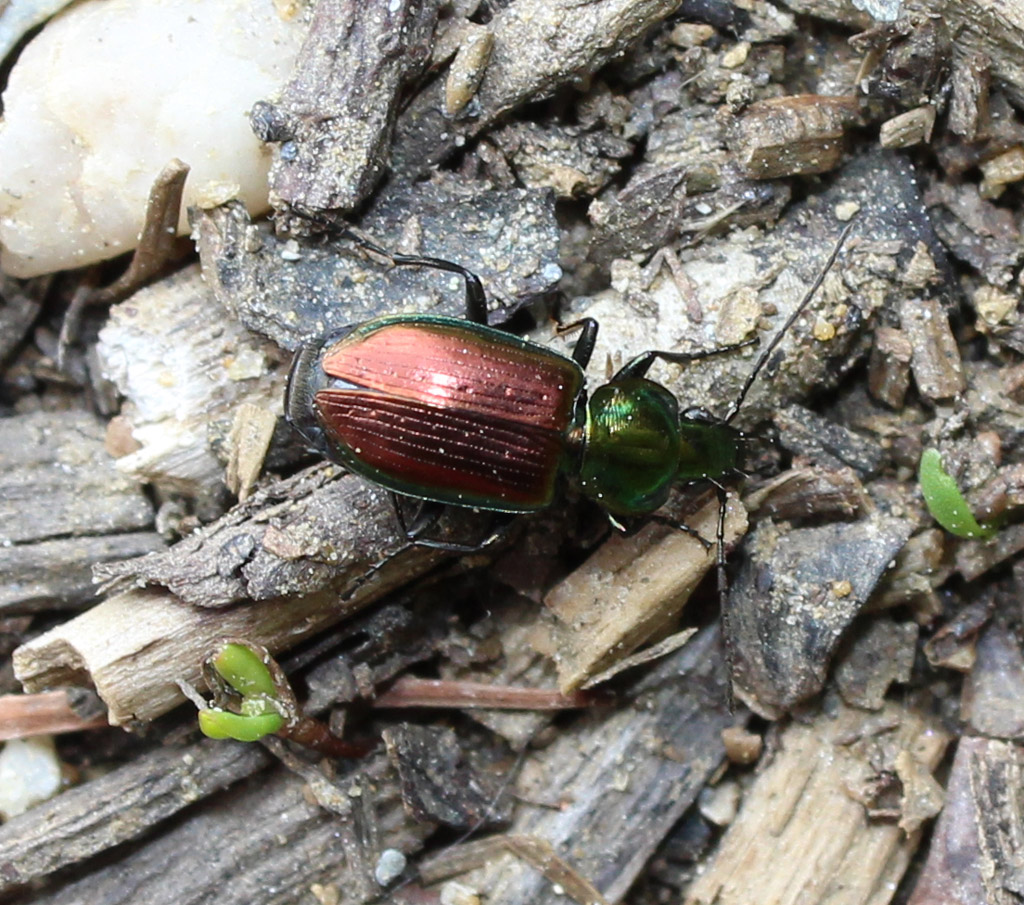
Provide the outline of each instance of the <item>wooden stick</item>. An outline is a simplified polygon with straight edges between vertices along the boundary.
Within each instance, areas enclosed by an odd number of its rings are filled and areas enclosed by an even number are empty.
[[[92,729],[108,725],[105,717],[82,718],[71,708],[66,691],[61,690],[35,694],[13,694],[0,696],[0,741],[39,735],[55,734]]]
[[[563,694],[553,689],[508,686],[483,682],[423,679],[412,677],[401,677],[374,700],[374,706],[380,708],[424,707],[473,708],[520,710],[556,710],[586,707],[595,702],[596,696],[584,693]]]

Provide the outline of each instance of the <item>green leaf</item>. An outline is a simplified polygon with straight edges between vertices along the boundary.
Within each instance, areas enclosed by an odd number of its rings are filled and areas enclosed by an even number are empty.
[[[996,526],[979,524],[970,510],[953,477],[947,473],[943,467],[939,451],[933,447],[923,450],[920,463],[919,482],[928,510],[938,523],[949,532],[959,537],[987,539],[996,535]]]
[[[219,709],[212,708],[199,712],[199,726],[204,735],[214,739],[231,739],[247,742],[253,742],[277,732],[284,724],[284,720],[279,714],[271,713],[253,716],[240,715]]]
[[[277,690],[269,669],[258,654],[243,644],[229,643],[224,645],[211,662],[217,673],[244,697],[261,695],[270,698],[277,698]]]

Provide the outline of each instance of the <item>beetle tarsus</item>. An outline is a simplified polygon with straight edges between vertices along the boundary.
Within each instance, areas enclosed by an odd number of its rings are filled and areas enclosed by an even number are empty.
[[[729,353],[757,344],[760,340],[755,337],[741,342],[727,345],[712,349],[701,350],[694,352],[676,352],[660,350],[650,350],[642,353],[624,365],[612,378],[612,382],[627,378],[640,378],[645,377],[653,363],[659,359],[667,362],[681,364]]]

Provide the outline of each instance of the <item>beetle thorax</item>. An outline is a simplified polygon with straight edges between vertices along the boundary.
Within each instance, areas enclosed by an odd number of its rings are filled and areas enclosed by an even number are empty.
[[[652,513],[665,503],[677,474],[680,457],[679,411],[676,400],[664,387],[643,378],[627,378],[599,387],[589,399],[585,446],[580,474],[581,491],[614,515],[635,516]]]

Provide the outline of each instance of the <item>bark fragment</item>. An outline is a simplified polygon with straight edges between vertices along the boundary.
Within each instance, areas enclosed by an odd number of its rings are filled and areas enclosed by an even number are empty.
[[[906,521],[877,515],[852,524],[801,529],[782,535],[772,523],[761,523],[745,545],[747,556],[729,593],[728,622],[737,659],[736,692],[760,712],[778,713],[817,693],[824,684],[829,661],[843,632],[863,607],[874,588],[908,538],[912,525]]]
[[[737,125],[733,149],[745,173],[754,179],[769,179],[798,174],[804,175],[828,172],[839,164],[844,150],[844,135],[847,128],[861,121],[860,102],[854,98],[841,98],[810,95],[798,95],[757,102],[746,110]]]
[[[1024,865],[1024,846],[1021,839],[1021,828],[1024,823],[1024,775],[1024,753],[1020,747],[1004,741],[965,736],[959,742],[946,790],[946,804],[933,837],[928,857],[921,875],[908,901],[908,905],[975,905],[980,902],[1010,905],[1024,893],[1021,882]]]
[[[556,652],[560,687],[565,693],[580,686],[584,681],[672,625],[694,589],[715,562],[715,538],[719,503],[715,498],[686,523],[709,541],[706,549],[695,536],[653,524],[632,537],[611,537],[590,559],[546,595],[544,604],[554,617],[551,648]],[[727,511],[725,544],[733,545],[745,529],[745,512],[735,499]]]
[[[277,209],[287,206],[303,211],[350,210],[366,199],[386,169],[389,145],[403,87],[412,82],[429,60],[432,34],[437,15],[437,0],[320,0],[315,5],[310,28],[295,65],[295,72],[277,103],[259,102],[252,111],[252,125],[259,138],[277,145],[270,175],[272,202]]]
[[[716,631],[704,631],[684,648],[658,665],[652,673],[629,688],[636,705],[615,712],[605,719],[576,724],[524,766],[516,790],[529,801],[556,792],[562,798],[559,808],[530,805],[521,806],[509,830],[511,834],[538,838],[546,842],[610,902],[620,901],[665,833],[693,802],[699,789],[724,758],[721,731],[733,722],[726,708],[723,662]],[[554,905],[563,899],[531,865],[507,856],[488,864],[482,875],[471,875],[463,881],[485,894],[492,905]]]
[[[440,81],[420,93],[399,119],[393,151],[394,169],[405,178],[424,173],[467,139],[494,123],[500,116],[525,102],[549,97],[562,85],[581,82],[633,44],[652,26],[676,10],[679,0],[587,0],[582,4],[573,0],[521,0],[500,10],[489,23],[494,39],[491,57],[473,101],[460,117],[453,120],[444,115],[444,84]]]

